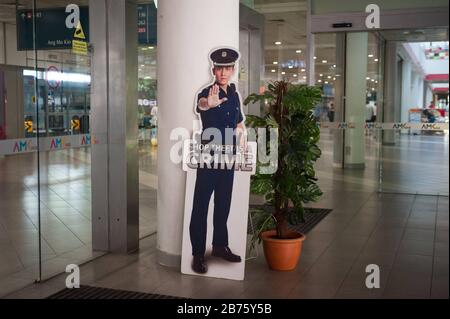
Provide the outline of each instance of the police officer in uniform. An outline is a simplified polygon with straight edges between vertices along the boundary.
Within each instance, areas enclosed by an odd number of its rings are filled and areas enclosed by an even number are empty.
[[[212,195],[214,192],[214,204],[212,254],[213,256],[222,258],[230,262],[241,262],[241,257],[233,253],[228,246],[228,237],[227,222],[231,201],[234,176],[234,169],[218,168],[198,168],[194,193],[192,213],[189,229],[193,256],[192,269],[198,273],[207,273],[207,266],[205,258],[208,207]],[[229,82],[234,73],[234,66],[239,57],[239,52],[229,48],[222,48],[212,52],[210,58],[213,63],[212,72],[215,78],[215,82],[205,88],[198,94],[196,111],[200,115],[203,130],[214,128],[221,132],[222,140],[222,145],[231,140],[225,135],[230,133],[231,129],[245,132],[244,120],[241,110],[241,105],[235,85]],[[210,142],[202,133],[202,145]],[[232,147],[236,146],[236,137],[233,133],[232,142]]]

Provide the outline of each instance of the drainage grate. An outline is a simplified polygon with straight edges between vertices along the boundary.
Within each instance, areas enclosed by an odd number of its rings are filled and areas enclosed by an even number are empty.
[[[332,211],[332,209],[316,208],[305,208],[304,216],[305,222],[294,225],[290,225],[291,229],[301,233],[306,234],[310,231],[325,217]],[[248,234],[253,234],[252,225],[255,225],[249,221]],[[257,209],[257,204],[253,207]]]
[[[98,287],[86,286],[80,286],[80,288],[76,288],[70,289],[66,288],[46,298],[48,299],[187,299],[179,297],[163,295],[129,291]]]

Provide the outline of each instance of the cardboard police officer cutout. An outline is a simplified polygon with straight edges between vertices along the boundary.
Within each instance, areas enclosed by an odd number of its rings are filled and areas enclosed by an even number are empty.
[[[201,122],[201,130],[194,132],[192,140],[186,140],[183,149],[183,168],[187,173],[182,254],[182,265],[181,269],[183,273],[238,280],[243,280],[244,276],[250,181],[250,175],[255,173],[256,159],[256,143],[246,141],[245,117],[242,110],[241,98],[232,79],[235,74],[235,65],[239,58],[239,52],[233,48],[221,47],[214,50],[209,54],[213,78],[212,82],[200,89],[195,96],[194,110]]]

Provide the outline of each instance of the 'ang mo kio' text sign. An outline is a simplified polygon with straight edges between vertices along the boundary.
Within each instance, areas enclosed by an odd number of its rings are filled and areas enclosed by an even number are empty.
[[[72,49],[72,43],[75,31],[79,21],[81,24],[86,37],[85,41],[89,43],[89,8],[86,6],[79,6],[71,3],[68,7],[39,9],[35,9],[36,33],[34,38],[33,33],[33,10],[29,9],[23,10],[18,10],[16,15],[17,35],[17,48],[19,51],[36,49],[41,50],[64,49]],[[156,9],[153,3],[151,4],[141,4],[137,5],[137,21],[138,43],[141,45],[156,45]]]

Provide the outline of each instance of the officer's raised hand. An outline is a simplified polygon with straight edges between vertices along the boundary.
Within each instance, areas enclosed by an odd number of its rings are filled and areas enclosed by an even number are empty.
[[[219,97],[219,86],[216,84],[215,84],[210,88],[207,100],[207,106],[208,108],[212,108],[216,107],[226,101],[227,101],[227,98],[226,97],[221,99]]]

